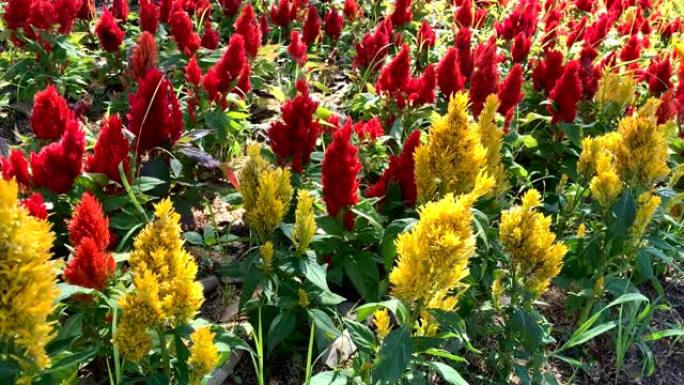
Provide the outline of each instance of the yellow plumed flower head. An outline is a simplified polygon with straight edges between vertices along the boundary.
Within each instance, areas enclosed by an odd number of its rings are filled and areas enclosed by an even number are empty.
[[[45,345],[51,340],[53,328],[47,317],[52,314],[58,293],[56,282],[56,271],[51,259],[51,250],[55,237],[48,222],[30,216],[18,201],[18,186],[14,180],[7,181],[0,179],[0,286],[2,290],[0,297],[0,343],[10,347],[9,353],[17,360],[23,374],[18,380],[18,384],[29,384],[33,373],[50,365],[50,360],[45,351]]]
[[[584,223],[580,223],[578,227],[576,232],[576,236],[578,239],[582,239],[586,237],[586,226]]]
[[[434,122],[430,130],[427,143],[419,146],[414,153],[416,182],[419,202],[426,202],[443,196],[448,193],[463,194],[472,190],[478,175],[487,165],[487,151],[481,141],[480,131],[477,126],[469,123],[468,106],[468,94],[460,92],[454,95],[450,101],[447,115],[441,117]]]
[[[307,250],[316,232],[316,226],[313,205],[313,198],[308,190],[300,190],[298,194],[298,200],[295,215],[295,225],[292,234],[292,238],[299,254]]]
[[[634,236],[638,240],[644,235],[647,227],[651,221],[652,218],[661,201],[660,197],[656,196],[649,192],[645,192],[640,195],[638,199],[638,206],[634,221],[630,229],[630,234]]]
[[[636,82],[632,76],[628,74],[616,72],[606,66],[603,75],[599,81],[597,91],[595,97],[595,101],[601,110],[612,103],[620,110],[632,103],[636,89]]]
[[[593,195],[598,201],[601,206],[605,208],[610,207],[612,204],[622,191],[622,182],[620,179],[612,162],[612,156],[608,153],[602,152],[597,156],[596,171],[596,176],[593,177],[590,183],[590,189]]]
[[[262,257],[263,265],[263,271],[267,274],[271,272],[272,268],[272,264],[274,253],[274,247],[272,241],[268,241],[260,247],[260,253]]]
[[[523,196],[521,205],[513,207],[502,213],[499,236],[502,243],[510,258],[515,272],[514,279],[521,278],[525,281],[525,287],[532,293],[537,295],[541,293],[549,286],[550,280],[560,272],[567,247],[561,242],[555,242],[556,236],[550,229],[551,218],[535,211],[541,204],[539,191],[531,189]]]
[[[204,376],[209,375],[217,365],[219,360],[218,350],[214,343],[214,334],[209,327],[201,327],[192,332],[191,339],[190,356],[188,362],[192,370],[193,384],[199,384]]]
[[[493,176],[496,182],[495,187],[489,194],[493,196],[497,196],[508,190],[508,178],[501,160],[501,154],[503,131],[496,125],[495,118],[497,110],[499,106],[499,100],[496,94],[492,94],[487,97],[482,111],[479,117],[478,122],[482,143],[486,150],[486,169],[489,174]]]
[[[373,324],[375,327],[375,332],[378,339],[381,340],[385,338],[391,331],[389,311],[386,308],[376,310],[373,314]]]
[[[308,307],[310,303],[309,299],[308,294],[303,288],[299,288],[298,291],[298,305],[304,308]]]

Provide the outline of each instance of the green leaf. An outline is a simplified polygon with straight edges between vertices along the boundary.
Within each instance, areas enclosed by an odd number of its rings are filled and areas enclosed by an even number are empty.
[[[372,372],[373,383],[380,382],[392,382],[401,378],[409,364],[412,354],[411,334],[409,328],[405,326],[401,327],[393,331],[385,337],[382,344]]]
[[[71,366],[78,365],[87,361],[94,357],[98,352],[101,346],[97,345],[89,348],[76,353],[66,352],[59,355],[61,356],[59,359],[53,360],[52,366],[48,369],[43,372],[44,374],[53,373],[59,371]]]
[[[623,238],[633,223],[636,215],[636,203],[630,191],[627,190],[621,194],[619,198],[614,204],[612,208],[612,212],[614,216],[614,220],[609,227],[609,234],[615,238]]]
[[[385,265],[385,268],[389,270],[393,265],[396,252],[395,240],[399,234],[405,231],[416,223],[418,219],[412,218],[404,218],[402,219],[395,220],[388,225],[384,232],[383,238],[380,247]]]
[[[669,337],[677,337],[684,336],[684,328],[672,328],[674,329],[669,329],[657,331],[650,334],[642,337],[643,340],[648,341],[654,341]]]
[[[91,294],[95,291],[94,289],[86,288],[79,286],[73,285],[63,282],[58,284],[59,294],[56,301],[60,302],[74,295],[79,294]]]
[[[344,262],[344,268],[347,275],[356,289],[366,301],[376,301],[380,299],[379,287],[378,285],[380,280],[377,265],[372,258],[372,254],[366,252],[362,252],[355,255],[351,255],[346,258]]]
[[[443,363],[437,362],[431,362],[430,364],[440,375],[444,380],[451,384],[456,385],[468,385],[468,382],[464,380],[462,376],[452,367]]]
[[[17,363],[13,362],[5,361],[0,361],[0,383],[5,384],[15,384],[16,379],[20,372],[20,369]]]
[[[537,314],[519,309],[516,309],[513,313],[510,322],[510,326],[523,343],[526,348],[530,350],[535,350],[543,345],[544,339],[544,331],[539,323],[540,320]]]
[[[367,354],[371,354],[375,351],[376,345],[376,341],[374,333],[365,325],[355,321],[344,318],[343,322],[352,339],[360,352]]]
[[[460,356],[455,355],[445,350],[436,348],[431,348],[427,350],[424,353],[435,356],[448,359],[449,360],[455,362],[463,363],[467,363],[466,359]]]
[[[579,345],[603,333],[616,327],[616,323],[613,321],[609,321],[611,322],[604,323],[578,334],[573,334],[566,344],[568,348]]]
[[[280,343],[292,333],[296,324],[296,316],[291,312],[287,311],[279,314],[271,323],[268,334],[268,343],[267,350],[270,352],[274,350]]]
[[[185,240],[189,243],[193,245],[197,245],[202,246],[204,245],[204,241],[203,237],[200,233],[193,231],[189,231],[182,234]]]
[[[334,371],[319,372],[310,379],[310,385],[346,385],[348,380],[341,373]]]
[[[308,313],[312,319],[315,324],[317,329],[325,334],[328,338],[333,339],[340,336],[341,332],[338,330],[333,321],[326,313],[319,309],[309,309]]]

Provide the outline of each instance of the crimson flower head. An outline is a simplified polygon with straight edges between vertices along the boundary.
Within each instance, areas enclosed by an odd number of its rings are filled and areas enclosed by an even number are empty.
[[[419,29],[417,37],[419,47],[434,47],[436,40],[436,33],[427,21],[423,20]]]
[[[374,141],[385,133],[381,122],[377,116],[372,119],[368,121],[364,121],[356,123],[353,127],[354,131],[359,138],[359,139],[364,140]]]
[[[457,8],[454,19],[460,27],[472,27],[474,17],[473,12],[473,0],[462,0],[461,5]]]
[[[120,21],[124,21],[128,18],[129,8],[128,0],[112,0],[111,12],[114,17]]]
[[[307,17],[303,26],[302,31],[302,39],[307,46],[311,46],[316,40],[320,34],[321,24],[321,20],[318,14],[316,7],[312,5],[309,5],[307,13]]]
[[[371,66],[372,71],[379,68],[388,53],[388,48],[392,37],[393,29],[391,18],[387,18],[379,23],[374,32],[365,34],[362,38],[361,42],[355,44],[355,48],[356,54],[353,60],[353,65],[357,68],[365,68]]]
[[[538,91],[543,89],[546,94],[549,94],[555,85],[557,80],[563,72],[563,54],[559,51],[554,50],[552,51],[546,51],[544,60],[538,60],[532,72],[532,77],[534,89]]]
[[[296,8],[294,4],[291,4],[290,0],[279,0],[277,7],[274,5],[271,6],[270,11],[271,21],[275,24],[283,28],[285,28],[295,19],[296,15]]]
[[[25,26],[28,22],[30,15],[31,2],[24,0],[9,0],[5,3],[4,10],[3,19],[8,29],[12,30],[16,30]]]
[[[63,274],[65,281],[70,284],[93,289],[103,290],[107,281],[114,273],[116,268],[116,264],[113,256],[104,249],[98,248],[97,243],[90,238],[85,238],[82,242],[75,247],[74,256],[68,261]]]
[[[254,10],[251,4],[247,4],[241,12],[234,25],[235,33],[242,35],[244,42],[245,50],[248,56],[252,59],[256,57],[259,48],[261,44],[261,37],[262,39],[261,29]]]
[[[94,173],[98,173],[105,174],[111,180],[121,183],[121,178],[119,170],[119,164],[122,164],[125,175],[129,175],[130,168],[129,163],[129,151],[130,143],[128,139],[124,136],[122,123],[117,115],[113,115],[103,119],[100,132],[97,139],[93,155],[88,155],[86,163],[86,171]]]
[[[407,90],[408,100],[415,106],[434,103],[435,97],[434,91],[436,86],[436,75],[434,65],[430,64],[425,70],[421,76],[417,78],[411,78],[407,86]]]
[[[673,72],[672,65],[668,57],[664,59],[657,57],[652,59],[644,77],[648,83],[650,93],[657,96],[670,89],[673,85],[671,79]]]
[[[511,48],[511,55],[513,62],[518,63],[522,63],[527,57],[531,48],[532,40],[526,36],[522,31],[516,35]]]
[[[461,28],[455,37],[454,45],[458,51],[458,57],[460,72],[466,79],[470,78],[473,70],[473,62],[471,50],[471,32],[469,28]]]
[[[209,68],[203,80],[203,86],[209,94],[210,99],[217,102],[221,101],[223,97],[233,89],[240,78],[244,77],[246,66],[248,69],[244,38],[239,34],[233,34],[230,39],[228,47],[221,58],[216,64]],[[249,75],[249,70],[246,74]]]
[[[505,116],[508,116],[508,114],[517,104],[521,102],[524,97],[524,95],[521,90],[524,81],[522,68],[520,64],[516,63],[511,69],[502,84],[500,85],[498,95],[500,103],[498,110],[498,112]]]
[[[351,21],[355,19],[359,12],[359,7],[356,1],[357,0],[345,0],[343,11],[345,17]]]
[[[342,15],[333,7],[325,16],[325,31],[327,36],[328,36],[333,40],[338,40],[340,37],[343,29],[344,19]]]
[[[660,124],[664,124],[672,119],[676,116],[676,107],[677,102],[674,96],[673,90],[671,89],[662,95],[660,100],[661,102],[656,112],[656,116],[657,118],[656,123],[660,125]]]
[[[139,37],[136,47],[133,49],[129,63],[131,72],[136,79],[144,77],[147,71],[157,66],[157,48],[155,39],[152,33],[145,31]]]
[[[158,28],[160,16],[160,10],[158,6],[151,0],[140,0],[140,24],[141,30],[146,31],[154,35]]]
[[[620,52],[620,61],[627,62],[637,60],[641,56],[642,42],[636,34],[635,35],[631,35],[627,42]]]
[[[412,0],[396,0],[394,10],[390,17],[392,21],[393,25],[398,27],[411,22],[413,18],[412,9]]]
[[[70,242],[73,246],[79,245],[83,240],[88,238],[93,241],[98,249],[105,250],[109,245],[110,241],[109,220],[105,216],[100,202],[90,193],[86,192],[82,196],[80,203],[74,209],[73,215],[68,227]]]
[[[615,20],[615,16],[608,13],[602,13],[592,24],[587,27],[584,34],[584,38],[585,42],[593,46],[597,46],[607,35],[610,28]]]
[[[302,67],[307,61],[307,57],[306,53],[308,48],[305,42],[300,39],[300,35],[298,31],[292,31],[290,35],[290,43],[288,46],[288,52],[292,58],[296,62]]]
[[[508,40],[513,39],[519,32],[523,32],[526,36],[531,37],[534,35],[537,29],[538,18],[541,6],[538,0],[524,0],[518,2],[513,10],[501,23],[498,22],[494,25],[498,36]]]
[[[219,42],[219,33],[213,27],[210,21],[207,19],[204,24],[204,33],[201,39],[201,46],[210,50],[214,50],[218,48]]]
[[[52,29],[53,25],[57,23],[57,17],[58,13],[56,7],[57,4],[50,0],[32,0],[30,6],[31,7],[30,16],[28,22],[32,27],[43,30],[48,31]]]
[[[74,114],[69,108],[68,103],[58,92],[54,85],[48,85],[45,89],[37,93],[34,98],[34,103],[31,115],[31,127],[35,136],[40,139],[51,140],[55,140],[61,137],[69,121],[74,120]]]
[[[146,75],[138,80],[138,89],[136,93],[129,95],[129,103],[130,107],[127,117],[129,122],[128,129],[136,135],[135,150],[138,155],[142,154],[158,146],[165,144],[174,144],[180,137],[184,129],[182,115],[172,84],[159,69],[155,68],[148,71]]]
[[[76,178],[81,174],[83,163],[83,157],[85,150],[85,135],[80,126],[78,120],[72,119],[68,124],[60,141],[52,143],[42,148],[38,154],[31,154],[32,181],[34,186],[44,187],[57,194],[68,192],[71,188]]]
[[[348,230],[352,230],[354,226],[354,215],[349,209],[359,202],[358,191],[359,187],[358,174],[361,169],[361,164],[358,158],[358,148],[351,143],[352,125],[351,120],[348,120],[344,127],[334,133],[332,142],[326,149],[322,165],[322,174],[323,194],[328,213],[332,217],[340,218]]]
[[[48,216],[48,212],[43,198],[40,193],[34,192],[31,196],[21,201],[21,205],[26,208],[30,215],[34,217],[39,219],[46,220]]]
[[[595,0],[574,0],[574,3],[576,8],[585,12],[591,12],[593,8]]]
[[[482,109],[487,96],[498,92],[498,87],[499,75],[497,67],[497,57],[495,40],[491,39],[488,43],[481,44],[476,47],[474,57],[474,70],[470,78],[470,95],[472,103],[472,110],[475,115],[479,115]]]
[[[437,81],[441,91],[448,99],[449,97],[462,89],[464,85],[464,79],[460,72],[458,58],[458,50],[453,47],[449,47],[445,55],[438,64],[437,71]]]
[[[185,67],[185,77],[188,82],[196,87],[200,85],[202,75],[202,71],[197,61],[196,56],[193,56]]]
[[[102,47],[109,52],[117,52],[124,39],[125,33],[117,24],[111,13],[105,8],[96,26],[95,31]]]
[[[599,65],[594,65],[593,62],[598,56],[598,52],[591,46],[585,43],[581,51],[579,60],[580,66],[579,74],[582,84],[583,96],[587,99],[592,99],[597,90],[598,86],[598,82],[602,75],[601,66]]]
[[[414,154],[415,150],[420,144],[421,130],[414,130],[408,137],[404,143],[402,151],[400,155],[391,156],[388,167],[378,181],[367,189],[365,193],[366,197],[382,197],[386,195],[390,183],[395,183],[400,187],[403,201],[410,206],[414,206],[417,198],[417,190],[414,173],[415,162],[414,161]]]
[[[160,21],[165,22],[163,23],[168,23],[171,11],[172,10],[173,0],[160,0],[160,5],[159,3],[160,11]]]
[[[282,121],[273,122],[268,132],[271,149],[276,155],[280,164],[291,162],[293,171],[297,173],[303,172],[305,164],[310,160],[310,156],[321,131],[320,123],[313,117],[318,105],[309,95],[308,86],[304,79],[299,79],[296,84],[298,92],[294,99],[286,101],[281,107]]]
[[[194,30],[193,22],[187,12],[183,10],[179,3],[174,3],[173,9],[169,21],[171,33],[180,51],[189,57],[193,55],[200,46],[201,41],[199,35]]]
[[[95,5],[94,0],[82,0],[81,5],[77,14],[78,19],[83,20],[90,20],[94,17],[96,13],[96,9]]]
[[[561,76],[557,81],[555,86],[551,92],[549,97],[553,104],[546,107],[552,115],[552,122],[557,123],[561,121],[569,123],[574,121],[576,114],[576,106],[582,95],[582,87],[578,72],[580,67],[579,62],[573,60],[566,65]]]
[[[24,187],[30,187],[30,180],[27,160],[23,153],[17,149],[13,149],[7,157],[0,157],[0,169],[3,179],[6,180],[16,179],[18,184]]]
[[[232,17],[236,15],[243,0],[219,0],[220,3],[224,13],[227,17]]]
[[[376,83],[376,89],[380,92],[384,92],[391,94],[400,91],[408,84],[410,77],[410,49],[408,44],[404,44],[399,54],[383,67],[380,75]]]
[[[75,21],[81,5],[81,0],[57,0],[55,2],[56,22],[60,25],[58,32],[62,34],[69,34],[72,30]]]

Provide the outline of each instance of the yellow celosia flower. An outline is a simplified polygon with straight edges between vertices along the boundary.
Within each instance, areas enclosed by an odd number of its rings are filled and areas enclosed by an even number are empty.
[[[263,271],[267,274],[271,272],[272,268],[272,264],[274,253],[274,249],[272,241],[268,241],[260,247],[260,253],[262,257],[263,265]]]
[[[298,288],[298,305],[304,308],[308,307],[310,303],[309,298],[307,293],[304,289],[300,288],[299,290]]]
[[[645,231],[661,201],[660,197],[656,196],[649,192],[645,192],[640,195],[638,199],[638,206],[634,221],[630,229],[630,233],[638,240],[645,234]]]
[[[622,183],[612,163],[612,156],[608,153],[600,153],[597,159],[596,170],[596,176],[593,177],[590,184],[590,190],[601,206],[606,208],[610,206],[622,191]]]
[[[308,190],[300,190],[298,194],[298,200],[295,215],[295,225],[292,234],[293,243],[295,244],[298,253],[304,252],[309,246],[316,232],[316,226],[313,205],[313,198]]]
[[[51,257],[51,250],[55,237],[51,231],[49,223],[31,216],[18,202],[18,187],[15,181],[5,181],[0,179],[0,287],[2,287],[0,298],[0,341],[18,362],[24,375],[17,382],[25,385],[31,382],[31,376],[36,370],[48,367],[51,361],[45,352],[45,345],[51,339],[53,328],[47,317],[53,312],[58,290],[56,284],[56,272]]]
[[[604,276],[600,276],[596,281],[593,288],[593,292],[595,296],[602,296],[604,289],[605,281]]]
[[[586,237],[586,225],[583,223],[581,223],[578,227],[576,234],[576,236],[578,239],[582,239]]]
[[[122,297],[119,302],[122,312],[121,324],[126,325],[118,330],[114,340],[120,345],[122,351],[134,360],[141,358],[144,354],[143,347],[132,346],[134,340],[131,336],[144,338],[148,328],[159,326],[176,326],[187,322],[195,316],[203,301],[203,292],[202,285],[196,281],[197,266],[193,259],[183,248],[183,242],[180,236],[180,215],[175,212],[170,199],[166,199],[155,205],[156,220],[145,227],[134,241],[134,250],[129,257],[129,262],[133,271],[133,281],[135,290]]]
[[[453,311],[456,307],[458,300],[458,295],[450,295],[449,290],[442,290],[434,295],[426,305],[424,310],[420,312],[419,322],[416,335],[423,336],[432,336],[436,335],[439,329],[439,325],[427,309],[436,309],[446,311]]]
[[[493,186],[494,178],[479,175],[472,193],[456,197],[452,194],[448,194],[440,201],[428,203],[420,209],[420,220],[411,231],[399,235],[396,242],[398,261],[390,274],[391,291],[394,296],[409,304],[428,305],[438,294],[458,288],[462,279],[468,275],[468,261],[475,251],[475,238],[471,227],[472,218],[471,207],[475,200],[489,191]]]
[[[391,330],[390,321],[389,311],[385,308],[376,310],[373,314],[373,323],[375,327],[375,332],[378,339],[381,340],[385,338],[389,334]]]
[[[604,135],[593,138],[591,137],[585,137],[582,141],[582,151],[579,158],[577,166],[577,170],[579,174],[586,178],[590,178],[596,172],[597,162],[599,154],[607,152],[612,154],[616,152],[616,150],[620,144],[621,137],[619,133],[615,132],[611,132]]]
[[[249,146],[248,151],[250,158],[245,167],[240,174],[240,191],[243,196],[243,205],[246,211],[245,220],[249,227],[254,230],[262,241],[267,240],[289,209],[289,205],[293,192],[290,180],[291,175],[289,170],[280,168],[273,169],[269,167],[266,161],[261,157],[258,146]]]
[[[499,236],[503,245],[510,257],[515,273],[514,279],[523,277],[526,289],[535,294],[539,294],[547,288],[551,279],[560,272],[567,247],[561,242],[555,242],[556,236],[550,229],[551,218],[535,211],[541,204],[540,195],[537,190],[531,189],[522,197],[522,206],[516,206],[502,213]]]
[[[473,189],[477,176],[487,166],[487,151],[482,144],[479,130],[476,125],[469,124],[468,105],[468,97],[466,93],[460,92],[452,97],[449,104],[448,113],[434,122],[430,130],[427,143],[419,146],[414,153],[415,165],[415,174],[419,201],[426,202],[443,196],[448,193],[459,194],[467,193]]]
[[[188,362],[192,370],[193,384],[199,384],[204,376],[210,374],[217,365],[219,359],[218,350],[214,343],[214,334],[209,327],[202,327],[197,329],[192,333],[191,338],[190,356]]]
[[[495,187],[490,194],[497,197],[508,189],[508,178],[501,160],[501,152],[503,132],[496,124],[495,117],[499,105],[499,101],[496,94],[491,94],[486,99],[483,110],[480,114],[478,122],[482,143],[486,150],[486,169],[489,175],[493,176],[496,182]]]
[[[502,297],[505,289],[504,282],[507,275],[505,270],[497,270],[494,274],[494,280],[491,285],[492,297],[493,306],[498,308],[500,306]]]
[[[610,103],[614,103],[620,110],[633,102],[636,89],[636,83],[632,76],[628,74],[615,72],[606,66],[602,77],[599,81],[597,91],[595,97],[595,101],[601,110]]]

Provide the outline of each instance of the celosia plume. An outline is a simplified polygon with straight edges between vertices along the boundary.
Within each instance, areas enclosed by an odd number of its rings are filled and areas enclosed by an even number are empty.
[[[28,197],[22,200],[21,204],[28,212],[32,216],[38,219],[46,220],[48,216],[48,212],[43,198],[40,193],[35,192]]]
[[[153,34],[149,32],[145,31],[139,37],[136,47],[133,50],[129,61],[129,65],[132,75],[137,79],[142,78],[146,75],[148,70],[155,68],[157,65],[157,45]]]
[[[106,51],[113,52],[118,52],[119,48],[123,41],[125,34],[125,32],[119,27],[111,13],[105,8],[96,26],[95,30],[101,45]]]
[[[412,21],[413,17],[412,10],[412,0],[395,0],[394,5],[394,10],[390,17],[393,25],[398,27],[408,23]]]
[[[94,173],[106,174],[109,179],[121,183],[121,175],[119,171],[119,165],[121,165],[125,176],[130,174],[130,160],[129,153],[130,143],[123,133],[123,125],[117,115],[113,115],[103,119],[98,137],[94,149],[94,154],[88,155],[86,165],[86,171]]]
[[[358,158],[358,149],[351,143],[352,127],[351,119],[344,126],[333,135],[333,141],[326,149],[322,165],[322,174],[323,194],[329,216],[340,218],[348,230],[352,230],[354,226],[354,215],[349,209],[359,201],[358,191],[359,185],[358,174],[361,169],[361,165]]]
[[[101,204],[89,193],[84,193],[80,203],[75,207],[73,215],[68,227],[70,243],[74,246],[79,245],[84,239],[89,238],[94,242],[98,250],[106,250],[110,243],[109,220],[105,216]]]
[[[579,63],[576,61],[572,61],[564,66],[563,73],[556,83],[549,96],[553,104],[546,107],[552,115],[552,123],[565,122],[570,123],[574,121],[577,110],[577,104],[582,95],[582,87],[578,72],[579,70]]]
[[[74,114],[69,108],[68,102],[59,93],[54,85],[48,85],[45,89],[35,94],[33,108],[31,112],[31,126],[33,134],[40,139],[51,140],[55,140],[60,138],[64,132],[69,122],[74,119]]]
[[[22,188],[26,188],[30,187],[30,179],[28,167],[28,162],[24,154],[18,149],[13,149],[7,157],[0,157],[0,172],[4,180],[8,181],[14,179]]]
[[[140,0],[139,6],[140,18],[140,26],[142,31],[146,31],[154,35],[157,31],[159,23],[160,15],[160,11],[159,6],[155,4],[153,0]]]
[[[75,248],[74,256],[68,261],[63,274],[65,281],[73,285],[100,290],[104,289],[106,282],[113,274],[116,268],[116,264],[112,255],[105,250],[100,248],[91,238],[84,238]]]
[[[31,158],[32,182],[34,186],[46,188],[57,194],[69,192],[75,180],[81,173],[83,165],[83,157],[85,150],[85,135],[80,126],[79,122],[75,120],[71,120],[68,124],[60,141],[52,143],[42,148],[38,154],[32,153]]]
[[[242,10],[240,15],[236,20],[234,25],[235,33],[242,35],[244,41],[245,51],[250,58],[252,59],[256,57],[258,50],[261,44],[262,33],[254,10],[251,4],[247,4]]]
[[[400,155],[392,156],[390,158],[388,167],[378,181],[366,190],[366,196],[371,197],[383,197],[386,193],[390,183],[396,183],[400,188],[403,200],[407,205],[412,206],[415,204],[417,197],[417,190],[414,172],[414,154],[416,149],[420,144],[421,130],[414,130],[407,138],[403,145],[402,151]]]
[[[333,40],[337,40],[340,38],[344,24],[344,19],[342,15],[333,7],[325,16],[325,31],[327,36]]]
[[[249,71],[244,70],[249,67],[247,62],[244,38],[239,34],[232,34],[228,47],[219,61],[214,65],[208,69],[203,81],[203,86],[208,93],[211,100],[218,102],[224,99],[226,94],[232,91],[245,76],[249,77]],[[242,90],[245,92],[249,90]]]
[[[287,48],[288,52],[294,61],[301,66],[304,66],[307,60],[307,50],[308,48],[306,44],[300,37],[299,31],[292,31],[290,35],[290,42]]]
[[[170,15],[169,22],[171,33],[180,51],[189,57],[191,56],[199,49],[201,41],[199,35],[194,30],[193,22],[187,12],[183,10],[179,3],[174,3],[173,9]]]

